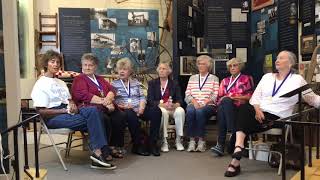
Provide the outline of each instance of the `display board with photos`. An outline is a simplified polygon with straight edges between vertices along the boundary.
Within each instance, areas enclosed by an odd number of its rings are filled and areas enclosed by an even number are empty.
[[[94,53],[98,57],[99,61],[97,72],[99,74],[110,74],[114,73],[115,64],[117,60],[124,57],[128,57],[136,67],[154,67],[159,53],[159,14],[158,10],[146,9],[105,9],[73,8],[59,8],[59,14],[68,15],[66,16],[60,16],[60,27],[62,48],[61,51],[65,54],[66,70],[80,71],[80,60],[81,56],[85,51]],[[79,30],[79,26],[83,27],[82,34],[73,38],[86,40],[76,45],[72,44],[72,48],[68,42],[71,36],[66,36],[66,31],[77,33]],[[68,17],[76,16],[80,14],[86,17],[82,19],[88,18],[87,22],[76,23],[76,27],[71,25],[75,23],[72,21],[64,20]],[[82,44],[86,48],[80,48]],[[71,56],[77,53],[78,52],[77,56]],[[63,9],[64,13],[60,13]]]

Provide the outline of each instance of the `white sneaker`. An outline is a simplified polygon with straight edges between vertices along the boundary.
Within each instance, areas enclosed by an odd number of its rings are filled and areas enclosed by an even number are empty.
[[[187,151],[190,152],[194,152],[195,150],[196,142],[194,140],[190,140],[192,141],[189,141],[189,143]]]
[[[175,143],[177,151],[183,151],[184,149],[184,148],[183,144],[182,144],[180,139],[177,139],[176,141],[176,145]]]
[[[163,142],[161,149],[162,152],[169,152],[169,147],[168,142]]]
[[[205,152],[206,150],[206,142],[201,140],[198,141],[198,147],[197,145],[196,151],[201,152]]]

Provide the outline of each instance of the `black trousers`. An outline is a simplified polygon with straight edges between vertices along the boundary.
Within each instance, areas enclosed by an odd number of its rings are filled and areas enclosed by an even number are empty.
[[[243,104],[239,107],[236,119],[236,127],[237,131],[241,131],[245,133],[247,135],[260,132],[265,131],[272,128],[274,125],[274,120],[280,119],[279,118],[279,117],[273,114],[266,112],[264,112],[265,120],[261,123],[255,119],[255,111],[253,106],[249,104]]]
[[[124,112],[117,109],[110,113],[103,112],[101,113],[104,121],[106,132],[108,140],[110,146],[121,147],[125,146],[124,145],[124,132],[126,124],[126,115]]]
[[[123,111],[126,113],[126,119],[128,123],[128,127],[134,144],[139,145],[137,144],[141,144],[142,136],[140,124],[139,119],[140,118],[145,121],[150,121],[149,138],[149,143],[151,144],[155,144],[159,138],[159,134],[161,121],[162,113],[159,107],[155,106],[147,106],[144,112],[141,116],[137,117],[137,113],[132,110],[127,109]]]

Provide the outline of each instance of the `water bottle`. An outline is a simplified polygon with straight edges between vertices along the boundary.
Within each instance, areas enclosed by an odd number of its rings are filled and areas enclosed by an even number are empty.
[[[173,105],[173,101],[171,96],[170,95],[168,101],[168,105],[171,109]]]

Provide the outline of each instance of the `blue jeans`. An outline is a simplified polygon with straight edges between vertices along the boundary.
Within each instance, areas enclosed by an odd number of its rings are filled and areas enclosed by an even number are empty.
[[[204,137],[205,135],[205,128],[206,122],[215,112],[215,107],[210,105],[207,105],[201,108],[197,109],[192,105],[188,105],[186,109],[186,113],[187,129],[187,133],[189,137]]]
[[[227,132],[228,130],[232,132],[233,136],[234,135],[236,130],[235,127],[235,119],[236,107],[233,102],[233,100],[228,97],[224,97],[218,107],[217,112],[217,117],[219,128],[218,138],[218,142],[219,144],[224,146]]]
[[[84,107],[79,109],[79,113],[74,115],[66,114],[64,114],[58,115],[52,118],[47,120],[46,123],[47,127],[52,129],[59,128],[68,128],[74,130],[84,131],[88,131],[89,135],[90,146],[91,150],[102,149],[102,147],[107,145],[107,142],[103,124],[101,115],[97,109],[96,107]]]

